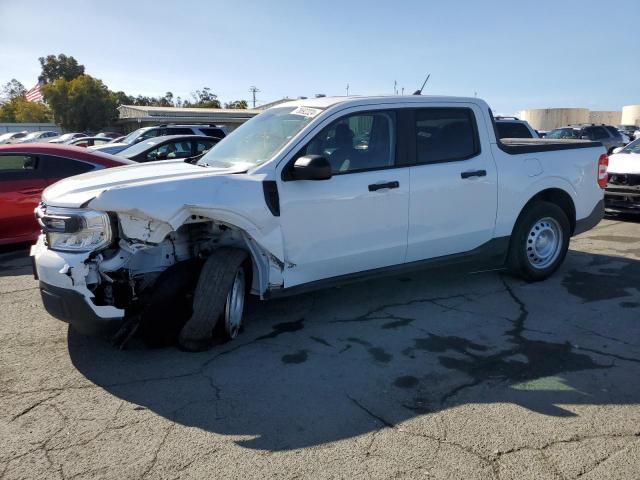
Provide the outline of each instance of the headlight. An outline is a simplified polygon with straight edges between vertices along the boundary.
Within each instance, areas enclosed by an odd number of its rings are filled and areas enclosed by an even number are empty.
[[[40,209],[36,209],[36,215],[46,237],[49,248],[53,250],[75,252],[85,252],[97,250],[107,246],[112,242],[112,233],[110,217],[107,213],[93,210],[47,207],[45,213]]]

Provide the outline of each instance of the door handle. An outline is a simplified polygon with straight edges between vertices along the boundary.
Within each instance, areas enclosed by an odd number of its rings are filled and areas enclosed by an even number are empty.
[[[460,173],[462,179],[465,179],[473,177],[483,177],[487,174],[486,170],[477,170],[475,171],[471,171],[461,172],[461,175]]]
[[[368,186],[368,190],[372,192],[377,191],[383,189],[388,189],[399,188],[399,182],[397,181],[393,181],[385,183],[372,184]]]

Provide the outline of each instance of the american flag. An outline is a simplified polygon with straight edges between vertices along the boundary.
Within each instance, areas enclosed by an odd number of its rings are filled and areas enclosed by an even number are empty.
[[[34,102],[40,101],[44,98],[41,92],[41,87],[43,84],[42,82],[38,82],[34,87],[26,92],[26,97],[27,101]]]

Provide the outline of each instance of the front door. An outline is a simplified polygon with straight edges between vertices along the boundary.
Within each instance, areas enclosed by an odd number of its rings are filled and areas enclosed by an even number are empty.
[[[402,263],[405,257],[408,223],[409,167],[396,168],[396,112],[383,110],[346,115],[331,123],[310,141],[294,158],[304,155],[319,154],[325,156],[332,165],[333,176],[329,180],[279,181],[281,217],[285,251],[285,287]]]
[[[39,167],[37,158],[29,154],[0,154],[0,244],[31,241],[35,239],[39,231],[39,227],[34,216],[34,210],[40,199],[42,191],[47,185]]]

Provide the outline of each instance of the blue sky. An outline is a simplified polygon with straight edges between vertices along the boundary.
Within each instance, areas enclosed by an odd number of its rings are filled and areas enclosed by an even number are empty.
[[[223,2],[185,0],[175,1],[39,1],[0,0],[0,84],[16,78],[30,88],[36,81],[39,70],[38,57],[50,54],[67,53],[86,66],[86,72],[102,80],[112,89],[134,94],[161,95],[168,90],[183,97],[207,85],[223,100],[250,99],[249,86],[257,85],[260,104],[286,96],[344,95],[347,82],[352,94],[392,94],[395,80],[408,94],[419,86],[428,72],[432,75],[424,93],[473,96],[475,92],[491,104],[495,112],[512,113],[523,108],[584,107],[596,110],[619,110],[622,105],[640,103],[640,63],[632,57],[640,52],[639,13],[633,4],[592,1],[454,1],[359,1],[259,1],[227,0]]]

